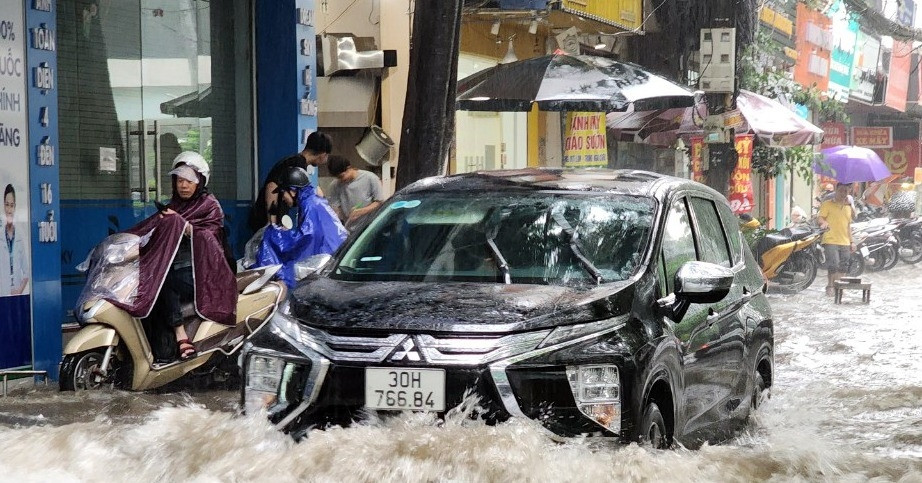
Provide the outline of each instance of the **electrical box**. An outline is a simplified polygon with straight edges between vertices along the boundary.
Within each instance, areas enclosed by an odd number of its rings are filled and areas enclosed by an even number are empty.
[[[703,142],[707,144],[720,143],[730,143],[732,134],[724,125],[724,119],[722,115],[709,115],[704,120],[702,127],[704,134]]]
[[[702,91],[710,93],[734,93],[735,83],[736,57],[735,28],[712,28],[710,29],[701,29],[700,38],[700,70],[699,87]]]

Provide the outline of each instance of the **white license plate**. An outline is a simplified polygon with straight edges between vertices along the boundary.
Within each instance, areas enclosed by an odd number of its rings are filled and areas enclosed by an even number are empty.
[[[861,247],[860,250],[860,252],[864,258],[868,257],[870,252],[868,247]]]
[[[445,411],[445,371],[440,369],[387,368],[365,368],[365,407],[371,409],[384,409],[438,411]]]

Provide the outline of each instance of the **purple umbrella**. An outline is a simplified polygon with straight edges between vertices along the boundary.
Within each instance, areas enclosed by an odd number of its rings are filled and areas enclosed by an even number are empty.
[[[889,177],[891,173],[887,166],[873,150],[861,147],[840,145],[822,150],[823,160],[814,162],[814,172],[824,176],[831,177],[842,183],[867,182],[878,181]]]

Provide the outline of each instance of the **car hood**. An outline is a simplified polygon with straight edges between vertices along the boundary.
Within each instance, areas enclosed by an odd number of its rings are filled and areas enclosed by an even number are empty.
[[[355,329],[493,333],[535,329],[594,321],[630,312],[630,281],[611,283],[589,289],[577,289],[558,286],[486,283],[366,282],[344,282],[323,277],[299,286],[292,293],[293,314],[309,325],[337,329]]]

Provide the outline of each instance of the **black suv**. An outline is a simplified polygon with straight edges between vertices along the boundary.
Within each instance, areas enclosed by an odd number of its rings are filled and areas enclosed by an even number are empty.
[[[300,268],[309,273],[292,293],[289,303],[245,347],[241,357],[242,403],[248,413],[265,407],[276,426],[300,438],[308,429],[332,424],[345,425],[369,411],[448,411],[471,393],[480,398],[480,416],[492,422],[518,416],[536,419],[557,436],[608,436],[666,447],[676,440],[687,446],[724,439],[743,423],[771,385],[773,372],[773,324],[760,269],[742,240],[737,220],[722,195],[699,183],[643,171],[528,169],[468,174],[422,180],[396,194],[333,258],[311,258]]]

